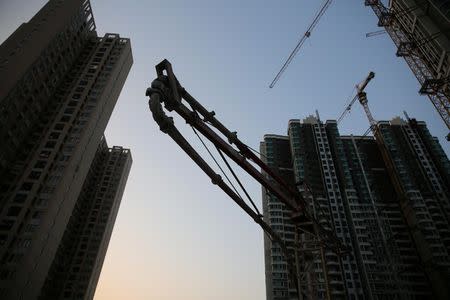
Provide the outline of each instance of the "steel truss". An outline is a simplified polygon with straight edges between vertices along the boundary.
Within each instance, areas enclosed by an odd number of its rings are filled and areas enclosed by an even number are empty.
[[[408,14],[424,5],[428,1],[409,8],[402,8],[395,6],[389,9],[379,0],[365,0],[365,5],[371,7],[379,20],[378,26],[383,27],[392,39],[398,48],[397,55],[403,57],[421,85],[419,93],[427,95],[448,128],[450,129],[450,91],[448,83],[450,82],[450,67],[443,71],[441,67],[445,59],[448,54],[441,54],[440,62],[438,68],[433,68],[436,64],[428,57],[426,52],[430,50],[425,46],[433,41],[440,33],[434,34],[418,40],[406,26],[407,22],[404,20]]]

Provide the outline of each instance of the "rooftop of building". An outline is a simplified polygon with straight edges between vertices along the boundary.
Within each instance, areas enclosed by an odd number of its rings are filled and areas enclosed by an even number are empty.
[[[266,134],[263,136],[263,140],[270,139],[277,139],[288,140],[289,138],[289,137],[284,135],[270,134]]]
[[[263,136],[263,140],[270,139],[278,139],[287,140],[289,133],[289,129],[292,124],[312,124],[310,125],[319,124],[326,124],[324,125],[333,124],[337,124],[337,121],[332,119],[323,122],[316,111],[316,116],[310,115],[303,119],[290,119],[288,122],[288,126],[287,135],[271,134],[266,134]],[[390,120],[382,120],[378,121],[378,124],[397,126],[403,126],[408,124],[408,121],[403,118],[399,116],[395,116]],[[341,135],[341,138],[348,139],[352,138],[361,139],[373,139],[373,136],[359,135],[348,134],[346,135]],[[413,118],[410,119],[413,120],[419,125],[426,125],[425,121],[418,121]],[[407,115],[406,113],[406,117],[409,118]]]

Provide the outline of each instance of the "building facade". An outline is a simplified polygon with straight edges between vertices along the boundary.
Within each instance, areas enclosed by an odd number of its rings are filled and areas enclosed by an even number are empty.
[[[36,299],[40,293],[53,262],[66,228],[77,202],[111,114],[132,64],[130,40],[113,33],[98,38],[89,1],[73,0],[59,1],[51,0],[30,21],[21,25],[0,47],[0,137],[2,141],[0,148],[0,295],[1,299]]]
[[[107,142],[103,139],[97,151],[65,231],[43,288],[39,299],[92,299],[94,295],[103,262],[123,193],[132,162],[130,150],[115,146],[108,149]]]
[[[302,248],[297,257],[301,293],[307,299],[324,298],[328,295],[333,299],[388,299],[397,298],[410,299],[430,297],[432,292],[429,280],[423,270],[417,249],[406,222],[395,191],[389,177],[384,160],[373,137],[347,136],[340,135],[335,121],[321,122],[318,117],[309,117],[304,120],[289,120],[288,136],[266,135],[261,145],[262,158],[273,168],[280,171],[294,183],[309,204],[309,209],[324,227],[332,229],[350,250],[349,254],[339,255],[314,243],[314,237],[298,233],[289,221],[289,211],[273,196],[263,191],[263,209],[265,220],[292,246],[297,239]],[[436,138],[432,137],[423,122],[396,120],[379,123],[390,146],[391,155],[401,155],[394,160],[399,164],[401,174],[408,178],[408,174],[425,175],[410,181],[410,193],[428,195],[414,208],[424,219],[421,223],[433,248],[436,265],[444,273],[448,272],[448,210],[448,177],[450,173],[449,161]],[[268,300],[297,299],[283,257],[277,246],[265,239],[266,291]],[[389,136],[390,132],[396,132],[396,138]],[[423,185],[429,180],[428,189]],[[420,142],[415,141],[420,134]],[[430,194],[432,186],[435,194]]]
[[[296,292],[292,283],[289,277],[289,271],[286,263],[284,259],[281,247],[277,244],[272,242],[265,234],[264,237],[265,280],[266,284],[266,294],[268,300],[279,299],[290,299],[289,296],[294,296]],[[265,135],[264,140],[260,146],[260,150],[262,158],[268,166],[278,171],[284,180],[290,183],[294,184],[294,177],[290,152],[290,147],[289,138],[285,136],[275,135]],[[264,188],[262,190],[262,204],[264,219],[280,236],[285,242],[288,249],[292,251],[295,240],[294,227],[291,223],[288,216],[288,212],[284,205],[280,202]]]

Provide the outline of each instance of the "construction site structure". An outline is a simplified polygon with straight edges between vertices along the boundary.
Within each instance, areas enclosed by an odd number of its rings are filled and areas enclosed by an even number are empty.
[[[266,283],[268,300],[295,299],[407,299],[427,298],[447,299],[448,291],[444,283],[448,282],[450,233],[448,220],[449,210],[450,163],[436,138],[432,137],[424,123],[411,119],[404,121],[398,118],[390,122],[376,122],[368,108],[364,89],[373,76],[372,72],[357,88],[357,95],[369,118],[375,137],[361,136],[339,136],[336,121],[322,122],[317,114],[302,120],[290,120],[287,136],[266,135],[261,145],[261,159],[232,132],[216,119],[214,112],[207,110],[180,85],[168,61],[164,60],[156,66],[158,76],[146,93],[150,98],[149,104],[153,117],[163,132],[169,135],[210,178],[265,231]],[[166,115],[165,110],[175,112],[190,125],[224,176],[219,175],[182,135],[175,126],[172,118]],[[227,157],[262,185],[263,195],[263,213],[260,212],[228,161]],[[213,144],[229,171],[229,177],[200,136]],[[230,177],[239,185],[247,200],[239,192]]]
[[[365,0],[365,5],[371,7],[378,18],[378,26],[383,27],[392,39],[397,48],[396,55],[404,58],[421,85],[419,92],[428,96],[446,125],[450,129],[450,31],[450,18],[449,1],[427,0],[391,0],[388,8],[379,0]]]
[[[350,246],[350,255],[340,257],[324,251],[325,259],[321,260],[321,252],[308,245],[314,244],[314,239],[307,235],[299,236],[305,248],[299,253],[307,254],[299,259],[299,276],[304,279],[306,299],[324,299],[324,287],[328,285],[332,299],[427,299],[433,296],[431,283],[421,265],[421,257],[411,234],[381,152],[373,136],[340,135],[336,120],[322,122],[318,115],[289,121],[287,135],[267,134],[261,144],[261,155],[270,167],[276,170],[291,182],[303,182],[298,187],[307,201],[315,199],[309,203],[311,211],[319,212],[334,229],[338,237]],[[265,239],[266,300],[280,300],[292,293],[287,284],[289,275],[283,268],[284,262],[280,256],[276,245]],[[295,236],[288,218],[289,210],[264,188],[262,196],[264,218],[287,242],[294,242]],[[447,188],[450,165],[448,159],[436,139],[432,138],[424,122],[418,122],[421,132],[428,137],[424,143],[430,150],[436,170],[430,172],[430,178],[439,178],[440,191],[447,200],[450,195]],[[408,130],[408,122],[395,117],[392,121],[382,121],[387,130],[397,131]],[[411,151],[405,139],[409,140],[409,135],[391,142],[398,151],[405,154]],[[418,184],[422,178],[416,177],[409,188],[422,194],[430,193]],[[427,207],[427,212],[436,220],[445,218],[444,212]],[[405,161],[404,168],[413,173],[418,164],[415,160]],[[446,247],[443,241],[437,239],[432,246],[438,249]],[[427,203],[437,201],[427,194]],[[426,238],[433,239],[436,233],[431,231]],[[441,257],[448,258],[447,253],[439,249]],[[431,217],[422,221],[432,222]],[[442,231],[439,237],[445,237]]]
[[[381,155],[386,166],[387,172],[395,190],[397,200],[402,212],[403,218],[407,225],[407,230],[413,241],[419,257],[418,264],[411,262],[406,270],[397,269],[395,274],[400,275],[414,268],[423,270],[430,285],[433,296],[437,299],[450,299],[450,294],[448,284],[450,280],[450,226],[449,220],[450,212],[450,195],[449,191],[450,175],[450,164],[444,152],[435,138],[430,135],[423,122],[419,125],[414,119],[409,119],[407,123],[399,118],[391,123],[385,122],[377,122],[369,109],[367,96],[364,91],[359,91],[357,95],[359,101],[363,107],[369,121],[376,142]],[[399,256],[405,256],[401,252]]]
[[[297,187],[301,182],[294,184],[287,182],[275,171],[265,163],[246,145],[238,139],[236,132],[232,132],[215,118],[215,113],[207,110],[198,102],[181,86],[173,72],[171,65],[167,60],[164,60],[156,66],[157,77],[152,83],[151,87],[147,89],[146,95],[150,97],[149,104],[153,117],[163,132],[169,135],[198,166],[211,178],[212,182],[220,188],[262,228],[272,242],[277,243],[286,263],[283,267],[289,272],[291,280],[290,284],[295,291],[295,299],[305,299],[306,295],[305,284],[301,282],[303,278],[299,276],[300,272],[298,262],[299,258],[305,255],[297,243],[289,244],[266,222],[229,163],[227,157],[244,170],[289,209],[289,219],[295,230],[295,240],[299,240],[299,236],[306,235],[313,236],[316,242],[314,247],[322,252],[331,253],[339,257],[348,253],[349,249],[336,235],[332,227],[321,214],[310,210],[310,201],[307,201]],[[244,193],[248,200],[244,200],[226,173],[222,172],[224,180],[191,145],[183,136],[174,125],[173,119],[165,114],[164,108],[168,111],[174,111],[190,125],[214,160],[221,171],[223,170],[201,137],[207,138],[214,146],[233,177]],[[324,298],[331,299],[331,291],[330,286],[333,282],[325,283]],[[345,294],[341,299],[346,299]],[[324,253],[322,260],[326,257]]]
[[[263,187],[262,191],[263,199],[262,203],[264,220],[270,225],[272,229],[280,235],[287,244],[287,248],[295,257],[301,299],[313,299],[317,297],[324,299],[346,298],[345,290],[342,284],[342,277],[336,282],[334,270],[328,273],[326,259],[332,256],[336,262],[341,256],[324,248],[316,236],[303,232],[298,232],[290,217],[292,212],[275,196]],[[294,173],[290,152],[290,137],[277,135],[266,135],[260,146],[261,158],[270,168],[277,171],[288,183],[296,185],[308,205],[308,209],[314,213],[321,225],[332,228],[328,218],[323,211],[315,211],[314,203],[320,199],[314,198],[309,186],[303,178],[298,178]],[[282,255],[278,245],[265,236],[264,243],[266,278],[266,290],[267,300],[286,299],[292,299],[297,294],[290,282],[292,281],[285,267],[286,261]]]

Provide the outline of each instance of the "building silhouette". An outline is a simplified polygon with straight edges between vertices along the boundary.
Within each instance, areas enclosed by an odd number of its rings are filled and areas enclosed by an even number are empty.
[[[104,131],[132,64],[131,41],[116,34],[107,34],[98,38],[89,0],[76,0],[56,1],[51,0],[28,22],[21,25],[0,47],[0,141],[0,249],[0,299],[37,299],[39,295],[52,289],[51,283],[54,275],[63,270],[70,256],[64,257],[68,238],[76,247],[89,247],[87,251],[79,250],[76,255],[84,260],[82,273],[77,273],[76,266],[72,268],[64,286],[69,286],[73,275],[80,279],[76,290],[87,300],[92,297],[131,162],[130,151],[114,147],[107,151],[103,137]],[[98,187],[94,183],[106,182],[100,174],[92,175],[93,170],[101,168],[100,157],[105,150],[109,161],[124,165],[111,171],[112,186],[105,187],[108,192],[100,197],[91,193]],[[91,220],[76,216],[83,210],[83,217],[88,214],[93,218],[96,213],[98,220],[89,228],[82,231],[79,225],[84,221],[91,226]],[[101,208],[87,208],[85,202],[99,198]],[[80,257],[83,251],[87,257]],[[85,285],[87,276],[90,282]]]
[[[290,119],[287,136],[265,135],[261,147],[262,158],[292,184],[296,184],[309,204],[309,208],[324,227],[332,228],[336,234],[351,250],[348,255],[339,255],[321,247],[315,238],[306,234],[297,234],[290,222],[289,211],[276,198],[263,190],[263,211],[265,220],[283,237],[292,252],[297,238],[302,248],[297,256],[302,295],[307,297],[323,299],[328,295],[333,299],[361,299],[426,298],[432,296],[431,279],[427,277],[415,243],[411,235],[381,154],[372,136],[340,136],[335,120],[323,122],[317,117],[308,117],[302,121]],[[407,191],[414,202],[413,208],[419,220],[420,227],[433,251],[433,267],[442,271],[441,279],[448,279],[450,248],[448,244],[449,224],[449,194],[450,163],[437,139],[431,136],[424,122],[396,118],[391,121],[383,121],[378,123],[390,153],[396,164],[395,168],[400,174]],[[267,300],[296,299],[296,291],[291,281],[281,249],[266,237],[264,243]]]
[[[129,150],[118,147],[108,148],[106,141],[103,139],[94,158],[80,194],[73,210],[62,240],[59,246],[39,299],[92,299],[94,295],[96,286],[122,196],[132,161]]]

